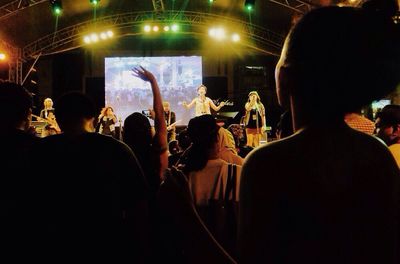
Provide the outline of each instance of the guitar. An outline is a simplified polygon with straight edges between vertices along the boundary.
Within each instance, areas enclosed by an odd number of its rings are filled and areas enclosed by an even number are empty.
[[[38,121],[42,121],[47,123],[51,125],[57,132],[61,132],[61,130],[58,125],[58,124],[55,119],[53,120],[47,118],[43,118],[39,116],[32,114],[32,117],[35,117]]]
[[[177,121],[173,123],[168,126],[167,127],[167,131],[169,131],[174,128],[176,124],[182,121],[183,120],[177,120]]]

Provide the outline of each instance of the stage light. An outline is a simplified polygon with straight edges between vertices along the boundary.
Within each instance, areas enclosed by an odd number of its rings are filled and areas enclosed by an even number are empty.
[[[164,31],[168,32],[170,29],[170,27],[168,26],[164,26]]]
[[[179,29],[179,25],[178,24],[174,24],[171,26],[171,30],[174,32],[177,32]]]
[[[98,42],[99,38],[97,34],[96,33],[92,33],[90,36],[90,40],[94,42]]]
[[[222,28],[218,28],[215,33],[215,37],[217,40],[221,40],[225,39],[226,35],[225,34],[225,30]]]
[[[246,0],[245,3],[245,7],[248,11],[252,11],[253,7],[254,9],[255,4],[255,0]]]
[[[145,33],[146,32],[150,32],[151,30],[151,26],[149,25],[145,25],[144,28]]]
[[[100,1],[101,0],[90,0],[90,3],[96,6]]]
[[[153,30],[154,32],[158,32],[159,31],[159,27],[157,26],[153,26]]]
[[[104,40],[108,38],[107,33],[103,32],[101,34],[100,32],[100,37],[103,41]]]
[[[210,30],[209,28],[208,34],[209,32],[209,36],[214,37],[215,37],[216,33],[216,29],[215,28],[211,28]]]
[[[0,60],[3,61],[6,59],[6,54],[4,53],[0,53]]]
[[[85,36],[84,38],[84,42],[87,44],[90,44],[91,42],[91,40],[89,36]]]
[[[211,5],[214,1],[215,0],[209,0],[209,2]]]
[[[50,0],[50,2],[53,13],[54,14],[57,16],[61,14],[62,12],[62,1],[60,0]]]
[[[106,33],[109,38],[112,38],[114,35],[113,31],[109,30],[106,32]]]
[[[235,32],[232,36],[232,40],[233,42],[237,42],[240,41],[240,36],[236,33]]]

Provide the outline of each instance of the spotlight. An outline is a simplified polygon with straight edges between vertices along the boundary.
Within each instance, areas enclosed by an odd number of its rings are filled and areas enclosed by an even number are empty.
[[[96,33],[92,33],[90,36],[90,40],[94,42],[97,42],[99,39],[98,35]]]
[[[234,42],[238,42],[240,40],[240,36],[236,33],[232,35],[232,41]]]
[[[0,53],[0,60],[3,61],[6,59],[6,54],[4,53]]]
[[[145,25],[144,28],[145,33],[146,32],[150,32],[151,30],[151,26],[149,25]]]
[[[224,38],[226,37],[225,30],[222,28],[218,28],[216,29],[215,30],[215,36],[214,34],[215,39],[220,40],[226,39]]]
[[[56,16],[60,15],[62,12],[62,1],[60,0],[50,0],[51,7],[53,12]]]
[[[109,30],[106,32],[106,33],[109,38],[113,37],[114,35],[113,31]]]
[[[171,30],[174,32],[177,32],[179,29],[179,25],[178,24],[174,24],[171,26]]]
[[[100,1],[101,0],[89,0],[92,5],[96,6]]]
[[[209,32],[209,36],[214,37],[215,37],[216,33],[216,29],[215,28],[211,28],[210,30],[209,28],[208,34]]]
[[[89,36],[85,36],[84,38],[84,42],[87,44],[90,44],[91,42],[91,38]]]
[[[106,32],[102,32],[101,34],[100,32],[100,38],[103,40],[107,39],[108,37]]]
[[[164,31],[168,32],[170,29],[170,27],[168,26],[164,26]]]
[[[248,11],[252,11],[253,7],[254,9],[255,4],[255,0],[246,0],[245,3],[245,7]]]
[[[159,27],[157,26],[153,26],[153,30],[154,32],[158,32],[159,31]]]

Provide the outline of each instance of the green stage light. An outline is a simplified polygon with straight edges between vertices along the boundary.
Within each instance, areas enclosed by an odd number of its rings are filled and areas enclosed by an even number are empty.
[[[60,15],[62,12],[62,1],[60,0],[50,0],[51,7],[53,12],[56,16]]]
[[[174,32],[177,32],[179,29],[179,25],[178,24],[174,24],[171,26],[171,30]]]
[[[101,1],[99,0],[89,0],[91,4],[95,5],[95,6]]]
[[[251,12],[255,5],[255,0],[246,0],[245,3],[245,7],[247,10],[247,11]]]

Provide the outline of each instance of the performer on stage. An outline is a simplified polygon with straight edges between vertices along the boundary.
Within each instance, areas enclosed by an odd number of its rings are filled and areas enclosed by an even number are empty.
[[[98,118],[98,123],[96,127],[96,132],[97,132],[104,135],[109,135],[115,137],[115,125],[117,122],[117,118],[113,111],[113,107],[107,106],[102,109],[102,110]]]
[[[210,98],[205,96],[207,90],[206,86],[202,85],[201,85],[197,88],[198,96],[194,98],[190,104],[188,104],[184,101],[183,100],[183,105],[186,109],[190,109],[191,108],[195,105],[195,117],[200,116],[206,114],[211,114],[210,107],[215,111],[219,111],[225,104],[225,102],[221,102],[217,107],[214,103]]]
[[[53,102],[51,98],[46,98],[43,103],[44,104],[44,108],[42,109],[40,113],[40,117],[43,118],[47,119],[49,117],[49,113],[53,113],[54,114],[55,109],[53,107]]]
[[[170,103],[166,101],[164,103],[163,101],[164,114],[166,122],[167,128],[167,133],[168,131],[167,138],[168,142],[169,142],[176,139],[176,117],[175,112],[171,111],[170,108]]]
[[[263,134],[266,130],[265,107],[261,102],[258,93],[255,91],[251,91],[248,96],[248,101],[245,105],[246,115],[245,113],[244,122],[246,129],[247,142],[247,146],[254,147],[259,146],[261,138]]]

